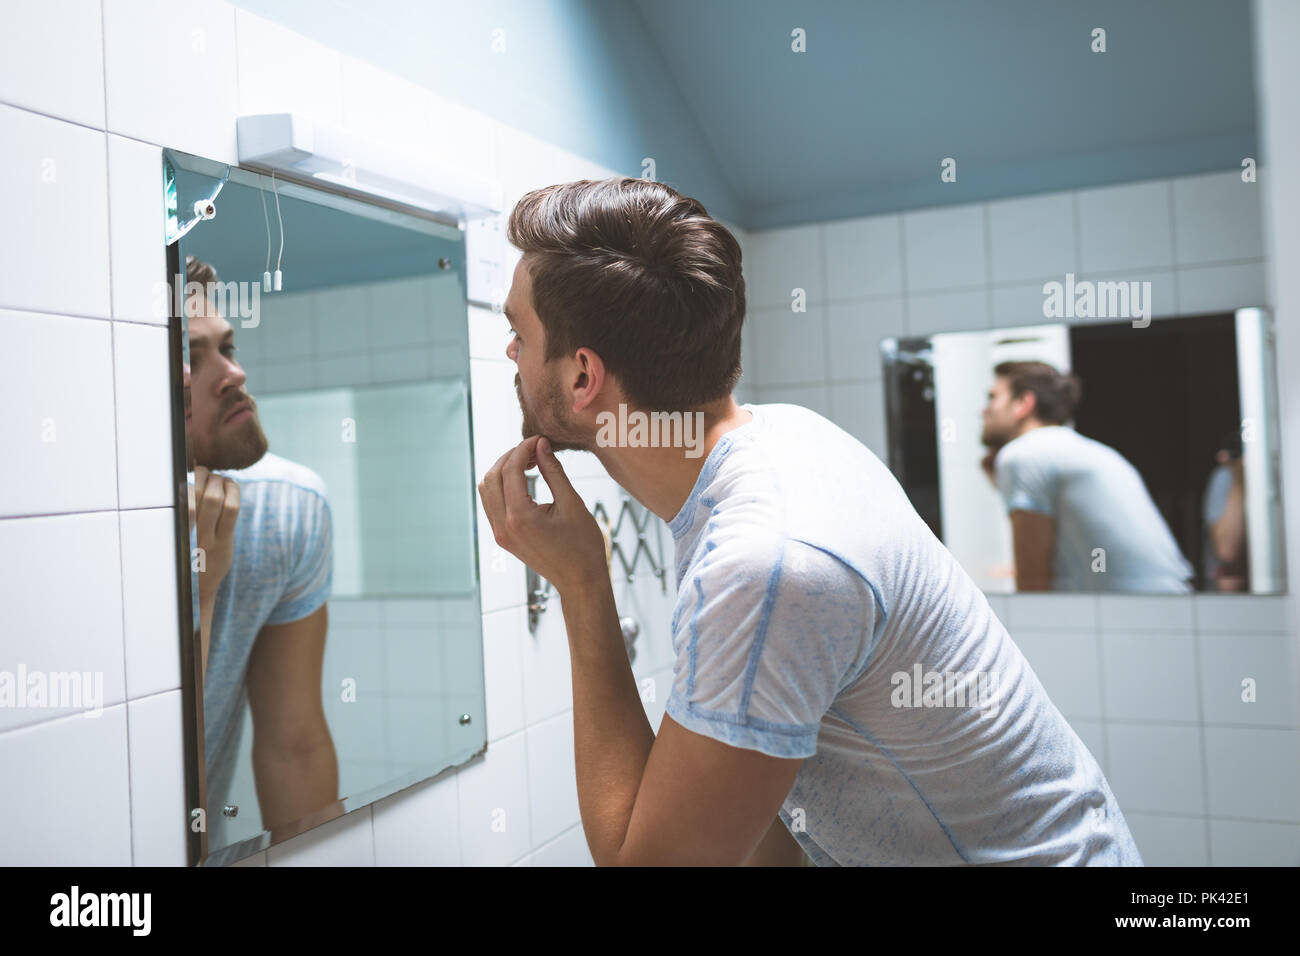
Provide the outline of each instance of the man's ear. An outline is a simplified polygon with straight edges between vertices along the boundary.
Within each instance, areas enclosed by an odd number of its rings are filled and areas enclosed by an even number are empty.
[[[589,348],[581,347],[574,355],[569,386],[571,390],[573,412],[580,412],[589,407],[606,387],[607,383],[606,369],[599,355]]]

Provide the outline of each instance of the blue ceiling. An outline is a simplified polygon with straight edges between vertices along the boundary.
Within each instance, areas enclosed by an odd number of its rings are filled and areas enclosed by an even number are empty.
[[[1257,155],[1250,6],[1246,0],[984,0],[800,0],[633,0],[740,203],[742,226],[761,227],[1238,167],[1243,157]],[[940,182],[940,162],[948,156],[957,159],[957,182]],[[792,53],[790,32],[797,26],[807,30],[807,53]],[[1106,53],[1091,52],[1091,33],[1096,26],[1106,30]]]
[[[643,156],[655,158],[657,177],[700,199],[712,213],[744,227],[766,227],[1238,167],[1257,151],[1250,0],[475,0],[233,0],[238,5],[415,82],[512,126],[629,175],[640,175]],[[807,53],[792,53],[790,33],[797,26],[807,31]],[[957,182],[940,183],[940,161],[957,159]],[[1091,53],[1091,30],[1106,29],[1107,52]],[[505,52],[492,51],[496,32],[509,39]]]

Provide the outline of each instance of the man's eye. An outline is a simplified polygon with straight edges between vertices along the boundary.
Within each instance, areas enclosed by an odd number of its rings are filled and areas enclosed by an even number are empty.
[[[233,357],[236,351],[236,346],[233,344],[222,346],[221,352],[228,357]]]
[[[507,338],[508,340],[513,339],[516,341],[522,341],[517,332],[514,328],[508,327],[506,331]]]

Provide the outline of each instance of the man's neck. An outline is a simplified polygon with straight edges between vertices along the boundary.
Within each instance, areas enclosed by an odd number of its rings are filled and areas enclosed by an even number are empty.
[[[752,414],[742,408],[730,396],[697,410],[702,414],[702,431],[685,432],[685,418],[695,412],[683,413],[683,431],[691,441],[690,447],[634,447],[619,445],[597,446],[593,451],[611,477],[635,499],[667,523],[671,522],[680,511],[692,491],[707,458],[724,433],[752,421]]]
[[[1046,427],[1047,423],[1041,421],[1035,418],[1028,418],[1023,421],[1014,437],[1019,437],[1037,428]]]

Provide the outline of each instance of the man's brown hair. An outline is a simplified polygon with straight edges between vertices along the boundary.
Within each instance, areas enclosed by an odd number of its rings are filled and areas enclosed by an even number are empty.
[[[741,374],[741,328],[746,308],[740,244],[725,227],[708,215],[702,204],[661,183],[626,176],[558,184],[524,194],[510,214],[506,238],[524,253],[531,280],[533,305],[545,331],[547,362],[587,346],[597,353],[631,402],[647,409],[688,410],[729,395]]]
[[[201,284],[203,296],[209,304],[215,305],[212,286],[219,281],[218,275],[214,267],[192,255],[186,255],[186,293],[191,282]],[[185,316],[190,316],[189,302],[187,298]]]
[[[1061,373],[1050,364],[1038,361],[1008,361],[997,364],[993,374],[1007,378],[1013,397],[1018,398],[1031,391],[1036,397],[1035,414],[1038,419],[1046,424],[1063,424],[1071,420],[1081,398],[1081,383],[1078,377],[1072,373]]]
[[[186,282],[198,282],[206,287],[209,283],[218,282],[218,277],[216,270],[209,264],[200,260],[195,255],[186,255]]]

